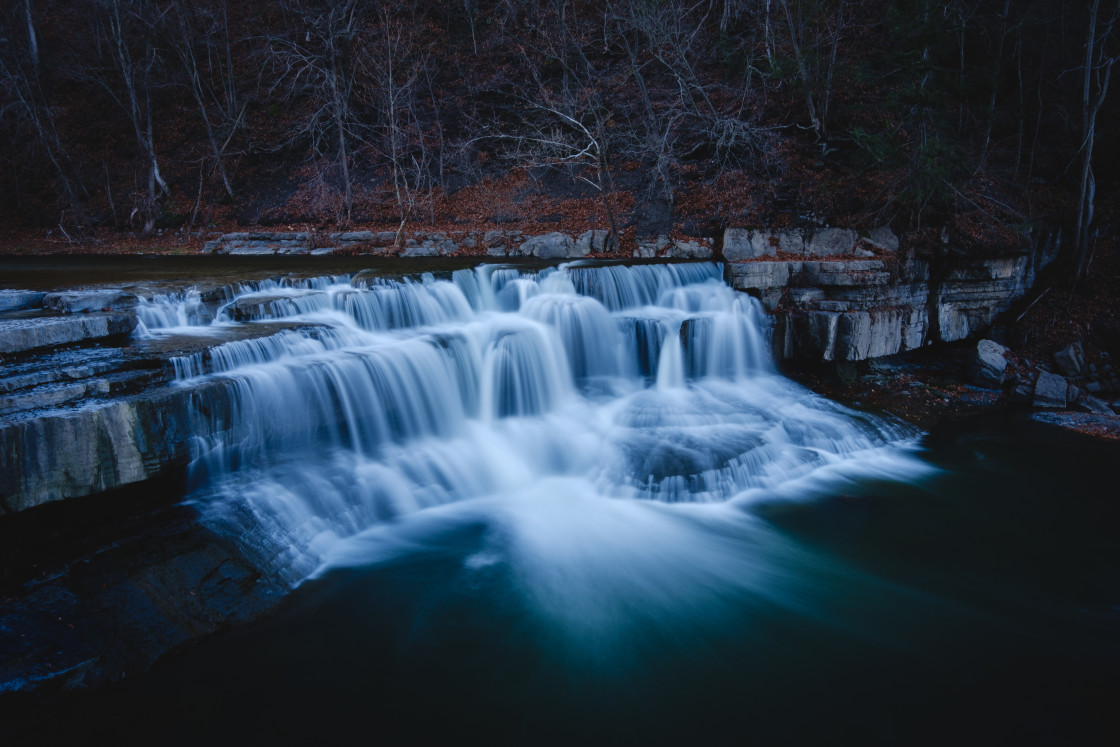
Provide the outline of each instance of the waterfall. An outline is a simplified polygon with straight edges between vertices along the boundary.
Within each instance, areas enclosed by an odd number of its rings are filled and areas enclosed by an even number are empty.
[[[229,399],[215,411],[211,437],[194,440],[193,499],[213,521],[259,545],[277,570],[298,582],[347,540],[384,522],[430,508],[479,501],[531,500],[546,483],[605,500],[643,500],[677,504],[743,501],[759,490],[777,490],[822,471],[869,463],[869,456],[898,453],[897,444],[916,434],[904,427],[830,403],[778,375],[769,352],[768,320],[757,301],[724,285],[721,266],[711,263],[628,266],[575,263],[534,273],[493,265],[457,271],[448,278],[388,279],[365,275],[273,280],[229,286],[205,312],[196,292],[144,300],[145,334],[227,334],[233,338],[171,361],[180,387],[221,378]]]

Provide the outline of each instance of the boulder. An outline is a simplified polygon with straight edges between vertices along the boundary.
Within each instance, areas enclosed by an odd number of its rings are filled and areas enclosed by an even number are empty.
[[[602,253],[608,251],[608,239],[611,232],[601,229],[593,229],[585,232],[576,240],[576,251],[578,256],[586,256],[591,253]]]
[[[1061,409],[1066,407],[1069,387],[1066,379],[1061,376],[1044,371],[1040,373],[1035,385],[1033,404],[1037,408],[1046,408]]]
[[[1076,342],[1055,353],[1054,359],[1059,369],[1065,376],[1073,378],[1077,377],[1081,375],[1084,367],[1084,354],[1082,346],[1079,342]]]
[[[571,237],[559,232],[552,232],[547,234],[532,237],[521,244],[520,249],[522,254],[543,259],[567,258],[586,255],[576,254],[576,243]]]
[[[970,359],[968,372],[970,381],[980,387],[998,389],[1002,387],[1005,376],[1007,363],[1006,355],[1009,349],[991,340],[984,339],[979,341]]]

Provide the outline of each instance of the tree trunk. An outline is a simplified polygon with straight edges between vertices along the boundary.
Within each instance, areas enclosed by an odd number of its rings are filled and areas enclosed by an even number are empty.
[[[1094,0],[1090,9],[1088,29],[1085,45],[1085,57],[1082,93],[1083,137],[1081,148],[1082,161],[1081,165],[1078,212],[1075,230],[1075,248],[1076,264],[1074,282],[1084,277],[1088,271],[1092,255],[1090,244],[1090,229],[1094,216],[1095,190],[1096,186],[1092,166],[1092,159],[1095,142],[1097,116],[1106,98],[1112,69],[1117,57],[1105,57],[1104,44],[1110,35],[1120,13],[1120,0],[1101,32],[1098,32],[1098,16],[1100,0]]]
[[[787,0],[780,0],[785,13],[795,56],[797,62],[799,78],[804,89],[807,107],[812,128],[821,142],[827,142],[827,135],[824,122],[819,117],[813,94],[812,88],[799,40],[800,33],[795,23]]]

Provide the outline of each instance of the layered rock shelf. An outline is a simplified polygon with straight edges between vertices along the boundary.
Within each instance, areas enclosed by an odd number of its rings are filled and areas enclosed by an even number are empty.
[[[915,349],[937,342],[954,342],[979,335],[1031,287],[1038,271],[1055,257],[1060,246],[1057,237],[1048,237],[1017,253],[972,259],[954,253],[951,246],[940,247],[945,258],[939,262],[899,252],[900,240],[887,228],[875,229],[864,236],[847,229],[752,231],[732,228],[725,231],[723,247],[728,282],[737,289],[756,295],[775,316],[774,347],[776,358],[824,361],[861,361]]]

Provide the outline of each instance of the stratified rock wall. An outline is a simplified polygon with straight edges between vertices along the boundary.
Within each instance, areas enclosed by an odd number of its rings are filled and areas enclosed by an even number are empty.
[[[756,295],[775,316],[774,349],[776,358],[816,361],[857,361],[894,354],[937,342],[952,342],[979,335],[1032,286],[1038,270],[1055,257],[1058,241],[1051,236],[1015,254],[981,258],[964,258],[947,251],[935,271],[927,259],[899,256],[899,239],[887,228],[878,228],[861,238],[856,232],[837,229],[758,231],[727,229],[723,247],[727,280],[734,288]]]
[[[199,387],[166,389],[73,409],[65,409],[0,424],[0,514],[19,512],[48,502],[95,494],[166,475],[171,470],[187,467],[190,457],[190,437],[220,428],[225,394],[222,383],[211,382]]]

